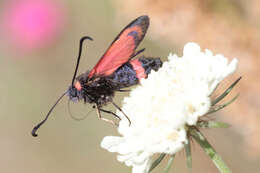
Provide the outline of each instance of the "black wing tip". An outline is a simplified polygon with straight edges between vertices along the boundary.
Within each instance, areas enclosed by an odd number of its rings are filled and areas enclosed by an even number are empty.
[[[149,23],[149,19],[150,20],[148,15],[142,15],[138,17],[129,24],[129,25],[133,24],[137,22],[138,23],[143,21],[144,22]]]
[[[129,27],[138,25],[141,26],[143,33],[145,34],[149,26],[150,20],[148,15],[144,15],[140,16],[130,23],[126,28]]]
[[[141,15],[143,16],[139,16],[138,18],[146,20],[149,20],[149,16],[147,15]]]
[[[142,21],[146,23],[149,23],[150,19],[148,15],[141,15],[143,16],[139,16],[135,21]]]

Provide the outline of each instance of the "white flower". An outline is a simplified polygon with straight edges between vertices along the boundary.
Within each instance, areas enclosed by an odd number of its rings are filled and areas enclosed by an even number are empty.
[[[227,59],[221,55],[213,55],[211,51],[207,50],[201,52],[199,45],[193,43],[189,43],[185,45],[182,58],[171,54],[168,56],[169,62],[164,62],[163,66],[156,72],[152,71],[148,78],[141,80],[141,85],[132,91],[129,96],[124,99],[122,108],[131,121],[131,127],[127,120],[119,110],[116,114],[122,117],[118,130],[122,137],[108,136],[103,139],[101,146],[111,152],[116,152],[120,155],[116,158],[127,165],[133,167],[132,173],[143,173],[148,172],[151,162],[151,156],[158,153],[174,154],[183,148],[188,139],[186,134],[185,125],[195,125],[199,117],[203,115],[209,111],[211,105],[210,96],[220,82],[226,77],[235,71],[237,64],[236,58],[229,65]]]

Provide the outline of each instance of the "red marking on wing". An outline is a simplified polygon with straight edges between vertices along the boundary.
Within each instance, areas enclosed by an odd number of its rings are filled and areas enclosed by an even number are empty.
[[[98,62],[95,66],[90,72],[88,76],[90,78],[94,76],[104,75],[105,76],[110,75],[115,71],[123,64],[127,62],[134,54],[137,47],[142,40],[146,32],[149,25],[149,20],[148,16],[141,16],[132,22],[124,28],[112,43],[105,53]]]
[[[130,63],[133,67],[133,68],[135,71],[138,79],[140,80],[142,78],[146,78],[147,76],[143,67],[142,66],[141,62],[137,59],[133,59],[135,60],[131,60]]]

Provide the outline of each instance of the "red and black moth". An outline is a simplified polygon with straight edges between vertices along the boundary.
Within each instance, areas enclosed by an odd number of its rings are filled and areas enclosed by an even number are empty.
[[[108,103],[112,103],[116,108],[123,112],[112,100],[115,92],[118,91],[125,91],[124,88],[138,84],[141,78],[146,78],[149,73],[153,70],[157,71],[162,65],[160,58],[154,58],[142,56],[138,58],[134,59],[133,58],[145,50],[143,49],[136,51],[136,49],[144,37],[149,25],[149,16],[140,16],[125,27],[119,34],[111,44],[107,50],[92,70],[82,74],[76,77],[80,60],[82,49],[83,40],[93,40],[91,37],[85,36],[81,38],[77,62],[71,85],[66,92],[62,94],[46,115],[45,119],[33,128],[32,132],[32,136],[37,136],[36,132],[40,127],[48,118],[53,109],[66,94],[69,98],[69,99],[75,102],[83,100],[85,103],[89,103],[94,105],[93,107],[97,109],[97,112],[100,119],[113,123],[113,121],[102,117],[101,112],[109,113],[120,119],[116,114],[110,111],[101,108]],[[124,114],[129,121],[130,124],[131,122],[128,117]]]

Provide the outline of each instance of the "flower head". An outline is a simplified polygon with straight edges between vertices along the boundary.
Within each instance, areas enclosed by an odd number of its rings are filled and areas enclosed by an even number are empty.
[[[157,72],[152,71],[147,79],[142,79],[141,84],[130,93],[130,96],[124,99],[122,109],[132,122],[130,127],[127,120],[119,110],[116,114],[122,117],[118,130],[122,137],[108,136],[103,139],[101,146],[111,152],[115,152],[119,153],[118,160],[133,168],[133,172],[148,172],[151,162],[151,156],[156,153],[174,154],[183,148],[184,144],[188,142],[185,125],[195,125],[199,117],[207,113],[211,106],[210,96],[220,82],[226,77],[235,71],[237,64],[236,58],[229,65],[227,59],[221,55],[213,55],[211,51],[207,50],[201,52],[200,47],[194,43],[189,43],[185,45],[182,57],[170,54],[167,61],[163,65]]]

